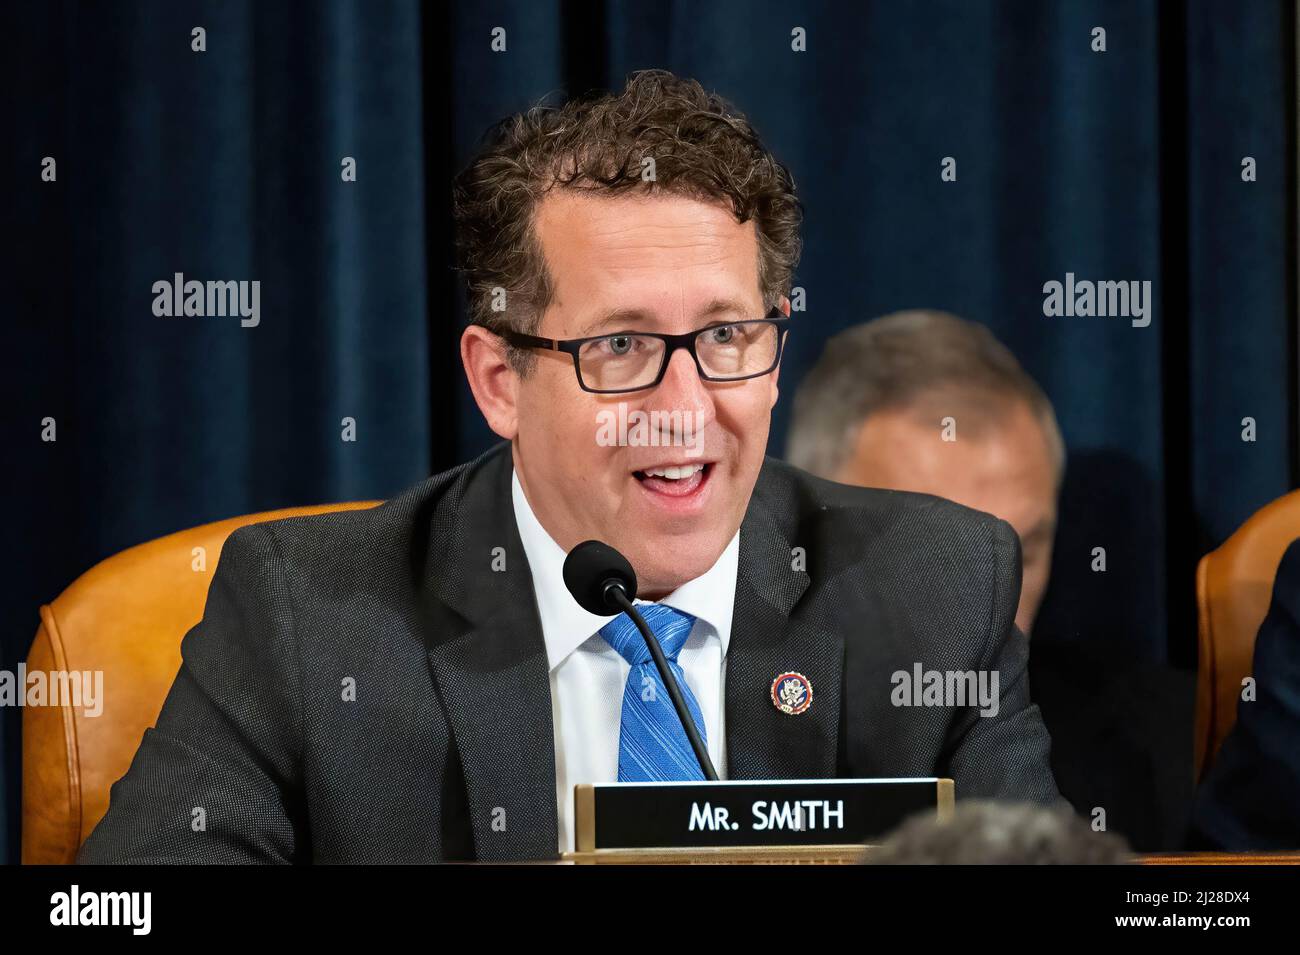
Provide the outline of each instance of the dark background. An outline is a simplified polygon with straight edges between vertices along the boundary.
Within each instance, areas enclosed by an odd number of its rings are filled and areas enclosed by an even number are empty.
[[[1295,13],[1291,2],[1108,2],[600,3],[222,2],[27,3],[7,5],[0,46],[4,83],[4,432],[9,514],[0,602],[0,668],[13,670],[37,630],[37,608],[97,561],[138,542],[226,516],[291,505],[385,496],[478,453],[493,441],[464,387],[455,347],[466,310],[452,267],[448,185],[489,122],[542,98],[616,85],[633,69],[661,66],[696,78],[735,101],[794,174],[806,206],[805,253],[795,281],[808,298],[788,344],[770,451],[782,453],[792,391],[831,333],[893,309],[937,307],[989,324],[1053,399],[1070,454],[1052,583],[1034,639],[1080,641],[1134,660],[1195,665],[1194,563],[1256,509],[1296,485]],[[1044,318],[1042,284],[1070,272],[1089,280],[1152,280],[1156,314],[1147,329],[1116,318]],[[261,326],[244,330],[236,319],[155,318],[151,285],[179,271],[198,279],[261,280]],[[17,860],[19,710],[3,711],[6,857]],[[357,158],[358,182],[340,182],[341,157]],[[40,181],[41,157],[57,158],[58,182]],[[958,182],[939,181],[943,156],[957,158]],[[343,415],[358,420],[358,442],[339,440]],[[1090,572],[1092,547],[1107,548],[1108,572]],[[58,419],[58,442],[39,440],[43,417]],[[1256,158],[1258,182],[1241,182],[1241,157]],[[207,53],[190,51],[192,27],[207,29]],[[807,29],[807,52],[791,52],[792,28]],[[1258,440],[1240,440],[1244,416],[1257,419]],[[507,52],[490,51],[495,26],[506,28]],[[1090,50],[1095,26],[1106,28],[1107,52]]]

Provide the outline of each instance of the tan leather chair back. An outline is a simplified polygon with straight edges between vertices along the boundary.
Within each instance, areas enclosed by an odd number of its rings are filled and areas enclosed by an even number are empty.
[[[126,772],[145,731],[154,724],[181,663],[181,638],[201,619],[210,581],[226,538],[240,526],[287,517],[376,506],[376,502],[354,502],[265,512],[208,524],[136,546],[107,559],[83,574],[51,603],[40,608],[40,625],[26,663],[27,672],[103,671],[102,713],[93,717],[64,698],[59,706],[25,706],[22,725],[22,861],[31,864],[72,863],[79,847],[108,809],[110,786]]]
[[[1235,722],[1243,679],[1252,674],[1252,659],[1257,632],[1267,613],[1278,566],[1288,546],[1300,536],[1300,491],[1292,492],[1265,506],[1249,518],[1222,546],[1200,559],[1197,576],[1199,670],[1197,687],[1195,761],[1198,780],[1203,777]]]

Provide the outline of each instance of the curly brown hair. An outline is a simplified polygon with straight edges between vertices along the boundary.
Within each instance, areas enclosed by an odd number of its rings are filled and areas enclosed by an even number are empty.
[[[728,204],[739,223],[755,220],[759,249],[759,278],[765,306],[772,307],[787,293],[800,255],[802,210],[791,173],[768,152],[747,120],[720,96],[706,91],[697,81],[678,77],[664,70],[632,73],[622,93],[574,99],[559,107],[540,105],[496,123],[486,134],[482,150],[456,179],[453,192],[459,267],[468,281],[471,322],[495,331],[535,332],[554,290],[533,225],[537,204],[555,185],[617,195],[641,188]],[[649,183],[642,178],[643,158],[653,157],[655,176]],[[511,361],[519,371],[527,370],[527,358],[511,348]],[[505,290],[506,309],[493,309],[495,289]]]

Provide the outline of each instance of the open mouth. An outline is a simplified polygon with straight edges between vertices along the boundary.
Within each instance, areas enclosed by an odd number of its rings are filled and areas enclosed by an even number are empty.
[[[686,497],[699,491],[707,482],[714,466],[712,462],[703,462],[650,468],[632,472],[634,476],[648,492],[674,497]]]

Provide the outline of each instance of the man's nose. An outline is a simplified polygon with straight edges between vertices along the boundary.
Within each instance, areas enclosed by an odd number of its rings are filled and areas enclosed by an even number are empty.
[[[701,379],[695,361],[685,349],[678,349],[670,358],[662,380],[647,398],[647,402],[658,409],[667,410],[700,411],[705,414],[705,424],[713,419],[713,397],[706,383]]]

